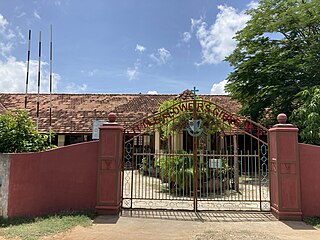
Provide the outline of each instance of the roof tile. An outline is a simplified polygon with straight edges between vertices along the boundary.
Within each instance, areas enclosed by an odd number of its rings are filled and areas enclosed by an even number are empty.
[[[126,125],[134,122],[146,115],[154,113],[164,100],[180,98],[182,100],[193,99],[193,93],[189,90],[185,90],[182,94],[178,95],[168,94],[148,95],[150,94],[52,94],[52,114],[51,118],[52,122],[52,130],[58,133],[91,133],[93,120],[106,119],[110,112],[116,112],[118,121],[121,125]],[[11,110],[20,109],[24,109],[24,94],[8,94],[0,93],[0,113],[6,109]],[[49,118],[50,94],[40,94],[39,130],[43,132],[49,130]],[[230,99],[230,96],[198,95],[205,100],[211,101],[233,113],[239,112],[240,104]],[[27,109],[34,122],[36,118],[37,94],[29,94],[28,97]]]

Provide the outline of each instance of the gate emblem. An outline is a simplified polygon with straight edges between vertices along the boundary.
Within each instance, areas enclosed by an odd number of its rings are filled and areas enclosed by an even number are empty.
[[[201,135],[203,131],[202,127],[201,129],[202,120],[201,119],[199,120],[189,120],[189,125],[187,129],[188,132],[191,136],[196,137]]]

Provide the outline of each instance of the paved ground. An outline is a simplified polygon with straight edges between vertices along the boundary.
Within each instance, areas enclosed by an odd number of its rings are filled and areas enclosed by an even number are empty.
[[[159,239],[173,239],[204,240],[208,239],[221,240],[235,239],[258,240],[320,240],[320,231],[302,222],[292,222],[288,221],[284,222],[278,221],[270,214],[256,213],[230,213],[232,212],[206,213],[174,212],[144,211],[135,211],[133,212],[124,212],[121,217],[100,216],[95,219],[93,226],[89,228],[77,227],[69,232],[45,239],[74,240],[80,239],[87,240],[118,240],[122,239],[129,240],[134,239],[145,240],[150,239],[154,240]]]

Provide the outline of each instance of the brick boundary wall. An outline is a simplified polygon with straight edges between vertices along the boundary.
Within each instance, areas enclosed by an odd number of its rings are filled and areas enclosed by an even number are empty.
[[[8,197],[9,183],[10,163],[10,158],[9,154],[4,154],[0,153],[0,175],[1,181],[0,179],[1,184],[0,189],[0,206],[1,216],[6,217],[7,217],[8,207]]]
[[[301,178],[301,196],[303,217],[312,216],[320,216],[320,146],[311,145],[307,144],[303,144],[299,143],[300,166]]]
[[[98,141],[76,144],[43,152],[33,153],[8,154],[10,157],[10,171],[8,201],[8,217],[23,216],[37,216],[64,211],[75,210],[95,209],[96,202],[97,182]]]
[[[320,146],[298,143],[298,133],[299,129],[294,125],[286,123],[287,116],[282,113],[277,116],[278,123],[269,130],[270,144],[270,187],[271,211],[279,220],[301,220],[305,217],[314,216],[320,216],[320,173]]]

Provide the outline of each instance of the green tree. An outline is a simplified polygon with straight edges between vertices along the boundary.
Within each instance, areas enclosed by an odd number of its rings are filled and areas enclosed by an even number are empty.
[[[299,100],[302,104],[296,109],[293,112],[290,120],[294,122],[299,126],[300,130],[299,132],[301,140],[306,143],[320,145],[320,87],[312,87],[314,88],[304,90],[298,94]]]
[[[15,112],[11,112],[9,111],[1,115],[0,116],[0,152],[3,153],[32,152],[36,152],[46,150],[51,148],[55,146],[49,144],[49,133],[45,134],[41,134],[36,130],[34,125],[28,115],[26,111],[18,110]]]
[[[237,45],[235,51],[225,59],[235,68],[233,72],[229,74],[226,89],[234,99],[238,100],[242,105],[242,114],[249,115],[256,121],[267,121],[265,117],[267,110],[270,123],[273,124],[278,113],[283,112],[290,117],[293,110],[297,108],[296,101],[298,93],[315,85],[319,85],[320,69],[320,13],[319,8],[320,4],[320,0],[260,0],[258,8],[246,11],[251,17],[244,28],[236,34]]]

